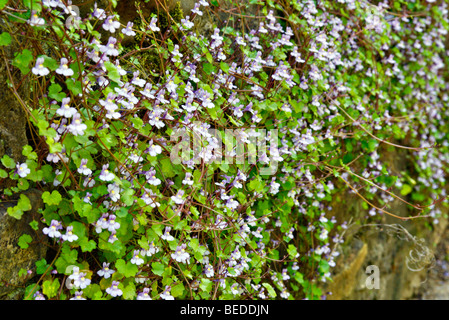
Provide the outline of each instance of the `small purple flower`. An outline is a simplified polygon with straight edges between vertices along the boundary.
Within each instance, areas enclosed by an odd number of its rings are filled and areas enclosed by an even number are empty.
[[[117,240],[116,231],[113,231],[108,239],[109,244],[110,243],[113,243]]]
[[[113,232],[120,228],[120,222],[119,224],[116,220],[116,216],[114,215],[110,215],[108,220],[106,226],[108,230],[108,231]]]
[[[204,272],[207,278],[208,277],[212,277],[214,275],[214,271],[213,267],[209,264],[208,263],[205,267]]]
[[[45,21],[44,19],[39,17],[36,11],[33,10],[31,13],[31,17],[27,22],[32,26],[41,26],[45,25]]]
[[[63,98],[61,103],[61,107],[58,109],[56,111],[57,114],[66,118],[70,118],[76,114],[77,113],[77,109],[72,107],[70,107],[70,97],[65,97],[67,98]]]
[[[156,92],[153,89],[152,91],[152,87],[151,83],[147,82],[145,85],[144,90],[141,90],[140,93],[146,97],[150,99],[155,99],[154,93]]]
[[[193,11],[191,12],[200,16],[204,15],[203,14],[203,12],[199,10],[200,5],[199,3],[195,3],[194,8],[190,11]]]
[[[61,223],[60,222],[56,220],[52,220],[51,223],[52,224],[48,227],[43,228],[43,233],[47,235],[52,238],[59,238],[61,237],[61,233],[58,230],[62,229]]]
[[[146,150],[150,155],[154,157],[161,153],[162,152],[162,148],[158,145],[153,143],[155,142],[151,141],[150,140],[148,149]]]
[[[111,32],[111,33],[115,33],[116,29],[117,29],[121,26],[120,25],[119,21],[115,20],[115,16],[108,16],[102,26],[104,30]]]
[[[110,181],[114,179],[115,177],[115,175],[111,172],[108,170],[109,166],[109,164],[105,164],[104,166],[103,164],[102,170],[100,174],[99,179],[103,181]]]
[[[111,277],[112,274],[116,271],[109,268],[110,263],[103,262],[103,268],[97,272],[98,275],[103,277],[107,279],[107,278]]]
[[[97,3],[94,4],[94,9],[92,13],[92,16],[96,17],[97,19],[104,20],[106,18],[106,14],[104,10],[105,9],[97,8]]]
[[[135,36],[136,34],[132,29],[133,25],[133,21],[132,23],[131,21],[127,23],[127,27],[122,29],[122,33],[128,36]]]
[[[72,242],[77,240],[78,238],[78,236],[74,234],[73,233],[73,226],[69,226],[68,228],[67,226],[66,234],[62,235],[62,239],[65,241],[67,241]]]
[[[120,53],[119,52],[115,47],[116,43],[117,43],[117,39],[113,37],[110,37],[107,44],[100,47],[100,51],[106,55],[107,56],[116,56]]]
[[[142,258],[139,250],[134,250],[133,256],[130,261],[132,263],[136,265],[140,265],[144,263],[144,259]]]
[[[67,58],[62,57],[60,61],[60,65],[56,70],[55,69],[56,73],[61,74],[68,77],[68,76],[72,76],[74,73],[74,71],[73,70],[69,68]]]
[[[149,244],[149,249],[144,251],[145,252],[141,254],[144,254],[149,257],[150,257],[154,254],[158,252],[159,252],[159,248],[155,245],[153,241]]]
[[[36,291],[33,296],[34,298],[34,300],[46,300],[44,296],[40,291]]]
[[[87,167],[87,164],[88,160],[86,159],[81,159],[80,167],[77,170],[80,174],[89,175],[92,173],[92,170]]]
[[[166,286],[164,290],[160,295],[160,299],[161,298],[165,300],[174,300],[174,297],[170,294],[171,288],[171,286]]]
[[[75,296],[69,299],[72,300],[86,300],[86,299],[82,297],[82,293],[84,292],[81,291],[76,291],[75,294]]]
[[[144,288],[143,291],[138,294],[137,299],[138,300],[152,300],[150,296],[149,295],[149,288]]]
[[[185,30],[187,30],[191,29],[194,25],[194,23],[189,20],[190,18],[191,17],[187,16],[183,19],[181,19],[182,28]]]
[[[183,204],[185,200],[182,198],[184,194],[184,190],[180,189],[181,190],[178,190],[177,194],[173,196],[171,196],[171,199],[177,204]]]
[[[83,272],[80,272],[78,277],[74,279],[73,285],[78,288],[83,289],[90,285],[91,281],[90,279],[86,278],[86,276],[87,274]]]
[[[145,204],[150,206],[154,208],[157,206],[159,206],[161,205],[154,200],[155,195],[151,189],[144,188],[144,190],[143,194],[141,198],[145,203]]]
[[[189,263],[190,255],[185,251],[186,247],[186,245],[185,243],[180,246],[177,246],[177,247],[174,253],[171,254],[171,257],[175,260],[179,262],[186,263],[188,264]]]
[[[157,186],[157,185],[161,184],[161,180],[156,177],[156,170],[153,169],[155,168],[151,168],[150,170],[145,173],[146,179],[149,184]]]
[[[161,239],[163,239],[167,241],[171,241],[174,240],[174,237],[170,235],[171,227],[168,227],[168,225],[165,229],[164,233],[161,237]]]
[[[115,94],[111,93],[109,93],[106,99],[107,100],[104,100],[100,99],[99,102],[101,105],[105,107],[105,109],[106,109],[110,111],[115,111],[118,107],[115,102],[116,96]]]
[[[68,126],[68,130],[74,135],[83,135],[85,130],[87,129],[87,125],[81,122],[81,116],[79,113],[75,113],[73,116],[72,123]]]
[[[114,183],[115,184],[109,184],[108,187],[109,197],[110,195],[111,200],[115,202],[119,200],[120,198],[120,189],[118,185]]]
[[[122,290],[118,288],[118,287],[120,283],[117,281],[112,281],[112,283],[111,287],[107,288],[106,291],[109,294],[114,297],[121,296],[123,294]]]
[[[155,17],[153,17],[150,22],[149,27],[153,32],[161,31],[160,30],[160,28],[156,26],[157,18]]]
[[[183,57],[183,54],[179,52],[179,45],[176,44],[174,47],[173,51],[171,52],[173,56],[171,59],[172,62],[179,62],[181,61],[180,58]]]
[[[16,164],[16,172],[20,177],[24,178],[30,173],[30,169],[28,167],[26,163]]]
[[[90,200],[90,198],[92,195],[91,193],[87,192],[86,193],[86,194],[84,198],[83,199],[84,202],[90,204],[92,204]]]
[[[184,179],[182,180],[182,184],[192,186],[194,182],[191,178],[192,176],[193,175],[189,172],[186,172]]]
[[[146,82],[142,79],[137,76],[139,76],[139,72],[138,70],[134,72],[133,73],[133,79],[132,77],[131,83],[140,87],[144,87]],[[130,90],[131,94],[134,90],[134,87],[131,87]]]
[[[50,71],[43,65],[44,61],[44,58],[42,57],[38,57],[36,61],[35,67],[32,68],[32,73],[38,76],[43,76],[48,75]]]

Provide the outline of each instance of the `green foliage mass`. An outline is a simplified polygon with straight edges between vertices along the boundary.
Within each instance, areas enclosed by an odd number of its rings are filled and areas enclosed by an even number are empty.
[[[0,1],[0,18],[4,23],[0,35],[0,53],[6,56],[5,47],[14,44],[16,54],[7,66],[11,74],[21,74],[23,81],[10,77],[10,86],[16,88],[28,80],[31,90],[30,100],[24,102],[34,138],[24,149],[24,160],[17,162],[5,155],[1,160],[0,178],[18,182],[2,192],[6,202],[30,187],[42,190],[44,207],[39,211],[46,228],[36,231],[51,239],[50,258],[36,262],[36,272],[26,289],[25,299],[302,299],[322,299],[321,283],[331,281],[341,238],[351,216],[336,216],[333,208],[351,197],[363,198],[367,220],[377,221],[394,214],[389,209],[394,199],[409,203],[415,211],[406,220],[420,215],[423,223],[435,224],[442,216],[437,201],[446,197],[445,181],[448,165],[448,59],[445,45],[448,29],[448,7],[446,1],[277,0],[239,2],[225,1],[200,2],[185,18],[179,6],[167,14],[158,11],[126,28],[108,8],[94,8],[91,15],[76,17],[68,7],[24,1],[18,10]],[[23,194],[15,207],[7,211],[18,220],[32,208]],[[411,165],[400,172],[389,155],[393,150]],[[202,34],[194,25],[209,18],[214,32]],[[33,239],[24,234],[17,243],[24,251]],[[123,33],[133,33],[135,41],[122,47]],[[65,281],[69,276],[75,280],[69,287]]]

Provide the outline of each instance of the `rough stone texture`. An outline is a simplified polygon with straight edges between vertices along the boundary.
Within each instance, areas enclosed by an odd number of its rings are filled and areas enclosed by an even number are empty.
[[[21,249],[17,244],[18,238],[25,233],[33,236],[35,232],[28,224],[34,219],[39,221],[37,210],[43,205],[39,191],[33,189],[24,193],[29,197],[32,206],[32,210],[25,213],[20,221],[7,215],[7,207],[16,205],[14,200],[0,202],[0,299],[15,299],[20,296],[21,288],[24,284],[25,278],[19,278],[18,273],[20,269],[32,270],[36,261],[44,257],[47,248],[37,242],[38,238],[34,238],[35,243],[25,250]],[[15,96],[13,92],[7,85],[8,73],[5,60],[12,59],[15,48],[13,44],[8,47],[4,47],[5,56],[0,56],[0,97],[0,159],[5,154],[9,156],[17,163],[23,161],[22,149],[27,143],[26,129],[27,121],[26,112]],[[17,94],[26,102],[30,94],[27,79],[21,79],[22,75],[19,70],[9,67],[14,83],[21,83],[20,87],[16,88]],[[14,186],[15,180],[0,179],[0,196],[4,189]]]
[[[36,189],[30,189],[23,193],[30,199],[32,210],[26,212],[19,221],[7,214],[7,208],[15,205],[15,202],[6,202],[0,203],[0,299],[4,300],[15,299],[19,298],[23,293],[23,286],[27,279],[26,277],[19,277],[18,274],[21,269],[34,271],[28,278],[33,276],[35,267],[35,262],[45,257],[47,249],[47,239],[40,231],[44,225],[40,224],[38,231],[34,231],[29,224],[33,220],[39,221],[40,214],[36,211],[43,206],[40,191]],[[32,241],[27,249],[23,249],[18,246],[18,239],[23,234],[28,234],[32,237]]]
[[[429,272],[434,266],[436,249],[438,244],[442,243],[442,237],[448,225],[447,219],[440,219],[440,223],[432,228],[428,227],[425,219],[419,219],[403,221],[384,214],[381,221],[374,224],[364,223],[367,212],[362,206],[362,200],[356,195],[347,193],[341,203],[334,204],[333,214],[342,221],[346,221],[352,217],[361,223],[349,227],[343,237],[345,241],[338,250],[341,254],[336,261],[336,266],[333,272],[333,282],[323,285],[323,292],[333,292],[326,298],[332,300],[398,300],[415,299],[417,295],[422,295]],[[409,161],[402,150],[391,150],[381,154],[388,158],[393,173],[398,173],[406,168]],[[389,212],[405,217],[418,214],[416,210],[396,199],[388,208]],[[366,284],[367,279],[372,273],[367,271],[367,266],[374,265],[379,268],[380,282],[379,289],[367,289]],[[412,263],[409,258],[418,256],[421,254],[417,263]],[[449,210],[445,207],[440,207],[444,216]]]
[[[18,162],[23,159],[22,152],[22,147],[27,144],[26,129],[26,125],[27,121],[25,111],[14,95],[12,90],[8,88],[7,84],[8,74],[7,68],[5,63],[5,59],[12,59],[13,55],[13,46],[4,47],[5,57],[0,56],[0,84],[2,88],[0,91],[0,159],[5,154],[11,157],[14,161]],[[24,81],[21,87],[16,89],[18,93],[25,101],[29,95],[26,81]],[[11,68],[11,73],[15,83],[19,83],[21,75],[17,69]],[[6,180],[0,181],[0,190],[11,185],[11,181]]]

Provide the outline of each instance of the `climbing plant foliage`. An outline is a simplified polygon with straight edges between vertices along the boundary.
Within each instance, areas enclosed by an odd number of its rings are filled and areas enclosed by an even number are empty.
[[[321,290],[323,282],[332,281],[332,270],[336,264],[341,238],[351,216],[335,215],[332,207],[344,205],[349,197],[363,199],[366,220],[379,221],[388,215],[435,225],[441,217],[440,203],[445,197],[445,178],[448,166],[448,86],[447,59],[448,4],[441,0],[273,0],[261,1],[201,0],[185,12],[179,4],[168,7],[157,1],[150,11],[137,1],[137,17],[131,21],[121,19],[116,1],[96,3],[85,13],[63,0],[4,1],[0,1],[0,53],[7,63],[8,87],[2,89],[17,93],[21,85],[29,84],[30,99],[15,95],[29,119],[29,143],[23,149],[23,160],[17,161],[6,155],[1,158],[0,178],[17,182],[2,192],[2,200],[18,200],[7,213],[18,220],[32,208],[24,190],[34,188],[42,191],[43,208],[38,211],[43,228],[34,220],[32,226],[39,238],[48,240],[48,258],[39,260],[32,272],[22,271],[29,278],[23,299],[321,299],[328,293]],[[389,155],[394,150],[413,165],[397,173]],[[400,217],[389,207],[393,200],[405,202],[412,214]],[[178,150],[186,136],[200,143],[180,156]],[[30,235],[22,235],[18,244],[24,251],[33,240]],[[251,161],[254,149],[263,150],[267,152],[257,154],[257,161]],[[10,46],[14,46],[14,57],[6,59]],[[247,149],[237,158],[241,146]]]

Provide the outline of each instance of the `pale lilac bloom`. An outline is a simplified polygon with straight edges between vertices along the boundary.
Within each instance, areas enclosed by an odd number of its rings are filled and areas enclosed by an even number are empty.
[[[65,76],[71,76],[75,73],[74,72],[73,70],[69,68],[67,58],[62,57],[60,61],[60,65],[56,70],[55,69],[56,73],[61,74]]]
[[[84,202],[90,204],[92,204],[90,200],[90,198],[92,195],[91,193],[87,192],[86,193],[86,194],[84,198],[83,199]]]
[[[143,291],[138,294],[137,299],[138,300],[152,300],[150,296],[149,295],[149,288],[144,288]]]
[[[127,27],[123,29],[122,28],[122,33],[128,36],[135,36],[136,34],[132,29],[133,25],[133,21],[132,23],[131,21],[127,23]]]
[[[160,28],[156,26],[157,18],[155,17],[153,17],[150,22],[149,27],[153,32],[161,31],[160,30]]]
[[[203,6],[209,6],[209,3],[207,1],[203,0],[199,0],[198,3]]]
[[[86,278],[86,273],[81,272],[80,274],[79,272],[79,277],[78,277],[75,279],[74,280],[73,285],[78,288],[83,289],[90,285],[91,281],[90,279]]]
[[[120,53],[119,52],[115,47],[116,43],[117,43],[117,39],[113,37],[109,37],[108,42],[107,44],[100,47],[100,51],[106,55],[107,56],[116,56]]]
[[[34,300],[46,300],[44,296],[40,291],[36,291],[33,296],[34,298]]]
[[[109,164],[105,164],[104,166],[103,164],[102,170],[100,174],[99,179],[103,181],[110,181],[114,179],[115,177],[115,175],[111,172],[108,170],[109,166]]]
[[[171,241],[174,240],[174,237],[170,235],[171,227],[168,227],[168,225],[165,229],[164,233],[161,237],[161,239],[163,239],[167,241]]]
[[[150,170],[145,173],[146,179],[149,184],[157,186],[157,185],[161,184],[161,180],[156,177],[156,170],[153,169],[155,168],[151,168]]]
[[[223,229],[228,226],[228,223],[224,220],[222,215],[218,214],[216,218],[215,225],[216,228]]]
[[[83,182],[83,186],[86,187],[92,188],[95,184],[95,179],[92,177],[86,177]]]
[[[67,98],[63,98],[61,104],[60,108],[56,110],[56,112],[57,114],[66,118],[70,118],[76,114],[77,113],[77,109],[72,107],[71,108],[69,104],[70,102],[70,97],[65,97]]]
[[[175,260],[179,262],[186,263],[188,264],[189,263],[190,255],[185,251],[186,247],[186,245],[185,243],[180,246],[177,246],[177,247],[174,253],[171,254],[171,257]]]
[[[32,68],[32,73],[39,76],[43,76],[48,75],[50,71],[43,65],[44,61],[44,58],[42,57],[38,57],[36,61],[35,67]]]
[[[194,8],[190,11],[193,11],[191,12],[200,16],[204,15],[203,14],[203,12],[199,10],[200,5],[199,3],[195,3]]]
[[[155,108],[150,115],[149,121],[150,125],[155,126],[160,129],[161,128],[165,126],[164,122],[161,120],[162,116],[162,109],[158,108]]]
[[[68,228],[67,226],[66,234],[62,235],[62,239],[65,241],[67,241],[72,242],[77,240],[78,238],[78,236],[77,235],[73,233],[73,226],[69,226]]]
[[[155,195],[151,189],[144,188],[145,190],[141,198],[145,203],[145,204],[150,206],[154,208],[157,206],[160,206],[160,204],[155,201],[154,198]]]
[[[108,16],[102,26],[105,30],[111,32],[111,33],[115,33],[116,29],[117,29],[121,26],[120,25],[119,21],[115,20],[115,16]]]
[[[113,231],[108,239],[109,244],[110,243],[114,243],[117,239],[118,240],[116,235],[116,231]]]
[[[183,54],[179,52],[179,45],[176,44],[174,47],[173,51],[171,52],[173,56],[171,59],[172,62],[179,62],[181,61],[180,58],[183,57]]]
[[[61,0],[42,0],[43,7],[44,6],[56,8],[61,4],[60,1]]]
[[[130,261],[132,263],[136,265],[140,265],[144,263],[144,259],[141,257],[140,252],[139,250],[134,250],[133,256]]]
[[[52,220],[51,223],[52,224],[48,227],[43,228],[43,233],[47,235],[52,238],[59,238],[61,237],[61,233],[58,231],[63,228],[62,227],[60,222],[56,220]]]
[[[92,170],[87,167],[87,164],[88,160],[86,159],[81,159],[80,167],[77,170],[80,174],[89,175],[92,173]]]
[[[44,19],[39,17],[36,11],[33,10],[31,14],[31,18],[27,21],[31,26],[41,26],[45,25],[45,21]]]
[[[119,282],[117,281],[112,281],[112,283],[111,287],[107,288],[106,291],[109,294],[114,297],[121,296],[123,294],[122,290],[118,288],[119,284]]]
[[[151,83],[147,82],[145,85],[144,90],[141,90],[140,93],[146,97],[150,99],[155,99],[154,93],[156,92],[153,89],[152,91],[152,87]]]
[[[142,79],[138,77],[139,73],[139,71],[135,71],[134,73],[133,71],[133,80],[132,78],[131,83],[140,87],[144,87],[145,83],[145,80]]]
[[[78,113],[75,113],[73,116],[72,123],[68,126],[68,130],[74,135],[83,135],[85,130],[87,129],[87,124],[86,126],[83,122],[82,124],[80,117],[82,116]]]
[[[164,299],[165,300],[174,300],[174,297],[170,294],[171,286],[166,286],[164,291],[160,294],[160,298]]]
[[[104,9],[98,8],[97,7],[97,3],[94,4],[94,9],[92,15],[98,19],[102,20],[106,18],[106,14]]]
[[[24,178],[31,172],[26,163],[16,164],[16,172],[20,177]]]
[[[119,224],[116,220],[115,222],[116,216],[114,215],[110,215],[107,223],[107,227],[108,231],[113,232],[120,228],[120,222]]]
[[[189,20],[191,18],[188,16],[186,16],[185,19],[181,19],[182,26],[184,30],[188,30],[192,28],[194,25],[194,23]]]
[[[112,201],[117,202],[120,198],[120,189],[118,185],[114,183],[113,184],[109,184],[107,190],[108,188],[109,195]]]
[[[159,252],[159,248],[156,246],[155,245],[153,241],[149,244],[149,248],[148,250],[144,250],[143,254],[144,254],[149,257],[158,252]]]
[[[208,263],[205,267],[204,274],[205,272],[206,277],[212,277],[214,275],[214,271],[213,267],[209,264]]]
[[[100,99],[99,102],[102,106],[104,106],[106,110],[111,111],[115,111],[118,107],[116,103],[115,104],[116,95],[110,92],[105,100]]]
[[[86,299],[82,297],[82,293],[84,292],[81,291],[76,291],[75,293],[75,297],[70,298],[70,300],[86,300]]]
[[[147,151],[150,155],[154,157],[161,153],[162,152],[162,148],[158,145],[153,143],[153,141],[150,141],[149,146],[147,150]]]
[[[184,191],[182,190],[178,190],[177,194],[175,196],[171,196],[171,199],[177,204],[182,204],[184,203],[184,199],[181,197],[184,195]]]
[[[110,277],[116,271],[114,270],[109,268],[110,263],[103,262],[103,268],[97,272],[98,275],[105,278],[106,279]]]
[[[190,172],[186,172],[185,177],[182,181],[182,184],[189,185],[189,186],[193,185],[194,181],[191,179],[192,175]]]

